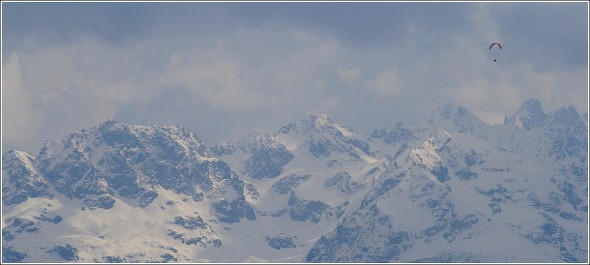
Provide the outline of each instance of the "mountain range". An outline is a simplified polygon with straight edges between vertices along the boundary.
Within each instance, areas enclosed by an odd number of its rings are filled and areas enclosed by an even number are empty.
[[[562,107],[546,115],[537,99],[531,98],[499,125],[488,125],[460,106],[446,105],[436,108],[425,120],[413,123],[399,122],[366,134],[334,121],[324,114],[311,115],[285,125],[273,132],[249,132],[243,137],[212,146],[204,144],[195,133],[180,126],[150,126],[130,125],[110,120],[45,143],[38,154],[13,150],[2,154],[2,262],[428,262],[588,262],[588,121],[572,106]]]

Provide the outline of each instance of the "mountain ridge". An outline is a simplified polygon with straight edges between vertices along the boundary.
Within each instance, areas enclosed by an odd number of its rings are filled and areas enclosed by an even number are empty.
[[[25,152],[10,151],[2,155],[3,262],[51,262],[66,261],[89,262],[237,262],[242,261],[303,262],[587,262],[588,168],[587,123],[572,106],[560,108],[538,120],[518,113],[542,113],[535,99],[529,99],[504,125],[489,125],[472,115],[466,108],[447,104],[436,109],[424,122],[400,123],[365,134],[333,121],[325,114],[310,115],[281,127],[274,132],[250,132],[246,136],[212,146],[205,145],[195,133],[180,126],[150,126],[128,125],[110,120],[47,143],[36,156]],[[141,246],[142,252],[126,245]]]

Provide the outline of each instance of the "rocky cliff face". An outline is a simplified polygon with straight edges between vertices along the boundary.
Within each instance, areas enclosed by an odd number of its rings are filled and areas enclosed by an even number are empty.
[[[2,261],[7,262],[257,262],[261,261],[280,262],[587,262],[588,162],[587,123],[571,105],[545,115],[538,100],[530,99],[502,125],[489,125],[476,118],[466,108],[447,105],[438,108],[425,121],[410,124],[402,123],[364,135],[321,114],[309,116],[281,127],[275,133],[255,132],[230,142],[208,147],[192,132],[181,127],[137,126],[108,121],[46,144],[37,155],[12,150],[2,155],[2,241]]]

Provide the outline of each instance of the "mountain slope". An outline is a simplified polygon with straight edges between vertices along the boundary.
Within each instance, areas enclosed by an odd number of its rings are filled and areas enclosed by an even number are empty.
[[[9,262],[309,262],[588,262],[588,124],[571,105],[545,115],[537,99],[529,99],[501,125],[488,125],[459,106],[446,105],[438,108],[424,121],[375,130],[369,136],[335,122],[325,114],[311,115],[285,125],[274,132],[251,132],[243,138],[208,147],[192,132],[181,127],[137,126],[108,121],[47,143],[37,156],[15,150],[2,154],[2,262]]]

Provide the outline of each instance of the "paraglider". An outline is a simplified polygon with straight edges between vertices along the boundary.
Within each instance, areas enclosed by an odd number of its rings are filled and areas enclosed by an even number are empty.
[[[492,43],[489,47],[489,50],[493,50],[491,49],[495,46],[499,47],[500,51],[502,49],[502,45],[500,43],[496,42]],[[493,60],[496,64],[497,62],[497,58],[494,58]]]
[[[502,47],[500,43],[495,42],[493,43],[489,46],[489,50],[491,50],[494,45],[497,45],[501,50],[502,48]]]

